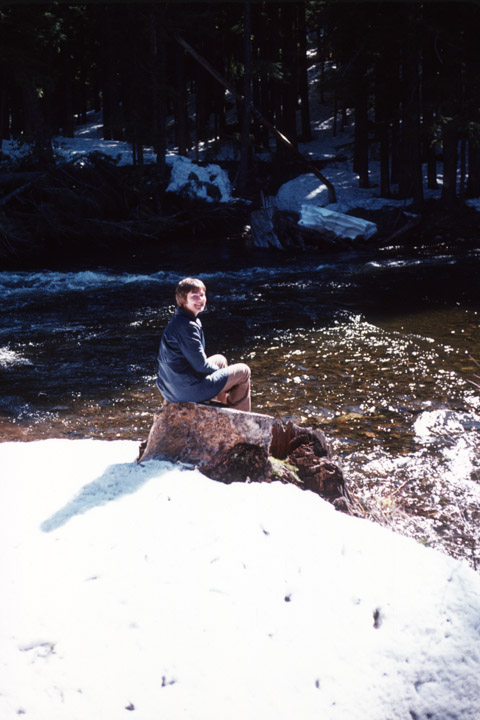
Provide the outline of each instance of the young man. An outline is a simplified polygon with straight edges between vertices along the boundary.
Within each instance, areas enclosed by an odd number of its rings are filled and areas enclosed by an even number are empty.
[[[206,309],[206,287],[201,280],[194,278],[186,278],[179,283],[176,289],[176,299],[177,305],[174,316],[162,334],[158,356],[158,370],[157,385],[163,397],[169,402],[204,402],[211,399],[215,399],[233,408],[244,411],[251,411],[250,391],[250,368],[245,363],[238,363],[230,366],[223,355],[206,356],[204,335],[201,322],[197,316]]]

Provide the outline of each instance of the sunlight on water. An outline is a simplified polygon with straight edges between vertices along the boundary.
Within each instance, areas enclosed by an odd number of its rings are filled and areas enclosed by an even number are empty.
[[[8,347],[0,347],[0,368],[5,368],[12,367],[20,365],[31,364],[31,361],[24,357],[17,351],[13,351]]]
[[[480,358],[479,316],[463,313],[462,343],[444,344],[442,339],[451,339],[451,328],[459,323],[458,311],[442,312],[442,322],[433,333],[433,317],[413,320],[413,332],[404,332],[397,319],[390,328],[375,325],[357,316],[326,328],[276,334],[275,341],[259,338],[248,356],[257,382],[256,404],[260,410],[323,429],[331,441],[357,498],[382,521],[435,547],[446,548],[453,555],[468,558],[475,566],[479,556],[480,484],[480,407],[477,390],[468,382],[479,370],[469,352]],[[420,325],[429,327],[430,335],[422,335]]]
[[[369,445],[371,436],[388,444],[395,443],[395,433],[397,421],[403,425],[424,407],[433,403],[442,404],[462,403],[469,392],[469,387],[463,375],[475,367],[472,362],[462,362],[461,352],[439,345],[430,337],[386,331],[356,316],[349,321],[338,322],[332,326],[311,331],[284,332],[276,337],[276,343],[263,346],[260,338],[258,346],[250,352],[249,359],[266,391],[257,395],[257,404],[267,410],[274,408],[287,414],[292,406],[301,407],[307,417],[328,421],[329,432],[341,433],[347,421],[349,441]]]

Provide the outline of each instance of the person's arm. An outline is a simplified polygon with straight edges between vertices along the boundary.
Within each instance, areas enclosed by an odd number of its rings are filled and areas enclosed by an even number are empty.
[[[195,372],[202,375],[208,375],[217,370],[217,366],[209,363],[203,345],[203,334],[201,329],[195,322],[191,321],[184,325],[181,333],[178,338],[180,348],[184,356]]]

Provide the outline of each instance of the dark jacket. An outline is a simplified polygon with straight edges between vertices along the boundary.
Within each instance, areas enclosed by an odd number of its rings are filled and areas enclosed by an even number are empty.
[[[226,383],[228,375],[228,368],[219,369],[208,361],[205,351],[205,341],[201,321],[186,309],[177,307],[174,316],[165,329],[162,336],[158,356],[158,370],[157,385],[163,397],[170,402],[202,402],[214,398],[223,388]]]

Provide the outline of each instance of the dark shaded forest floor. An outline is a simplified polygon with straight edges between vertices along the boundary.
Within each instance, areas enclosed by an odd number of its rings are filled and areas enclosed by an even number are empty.
[[[229,203],[213,203],[163,192],[155,166],[145,166],[141,172],[135,167],[120,166],[99,155],[86,165],[67,163],[48,170],[0,174],[0,269],[27,269],[31,267],[51,267],[59,264],[101,262],[107,258],[124,259],[143,253],[165,254],[180,243],[186,245],[190,243],[221,244],[231,241],[249,246],[249,218],[252,210],[261,206],[261,192],[272,193],[272,185],[292,179],[303,171],[298,165],[285,163],[281,168],[265,163],[251,180],[249,197]],[[381,210],[369,211],[362,208],[352,210],[350,214],[376,222],[379,231],[367,244],[381,247],[389,244],[407,246],[422,245],[444,247],[477,247],[480,239],[478,212],[463,206],[446,213],[437,201],[427,201],[420,215],[405,214],[404,209],[385,207]],[[345,243],[310,232],[306,243],[302,237],[301,247],[332,250],[345,248]],[[281,227],[294,227],[297,217],[284,215]],[[236,164],[230,161],[224,167],[232,178],[236,171]],[[291,245],[291,237],[286,239],[285,246]]]

